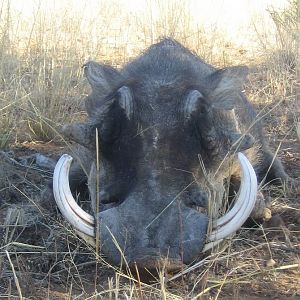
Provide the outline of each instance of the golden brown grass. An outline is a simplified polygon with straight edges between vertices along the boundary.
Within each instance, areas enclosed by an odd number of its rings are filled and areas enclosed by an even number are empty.
[[[154,280],[147,282],[140,276],[132,276],[123,270],[109,265],[90,248],[81,241],[64,221],[55,219],[44,209],[40,199],[40,193],[51,174],[15,163],[12,158],[36,151],[61,152],[56,148],[44,147],[36,141],[61,141],[58,132],[62,124],[83,118],[83,98],[89,92],[80,66],[90,57],[119,67],[163,35],[175,37],[209,62],[221,66],[244,63],[250,66],[251,72],[246,88],[248,96],[259,108],[269,113],[265,121],[266,133],[275,150],[281,142],[281,148],[278,152],[291,176],[300,176],[300,161],[299,146],[296,142],[296,126],[299,139],[299,111],[297,79],[297,1],[291,1],[290,7],[281,11],[270,10],[276,31],[275,42],[273,36],[264,35],[262,30],[256,26],[258,45],[252,49],[238,48],[218,30],[206,31],[192,22],[185,1],[157,1],[159,14],[154,19],[149,6],[143,15],[128,17],[116,1],[95,6],[93,15],[85,19],[82,12],[66,7],[51,13],[40,8],[44,1],[37,1],[33,17],[27,20],[10,6],[10,1],[3,1],[0,10],[0,148],[12,148],[15,152],[12,157],[0,156],[0,296],[8,298],[26,297],[33,299],[249,299],[263,299],[291,297],[300,297],[300,222],[300,205],[296,195],[264,187],[264,193],[273,198],[272,211],[283,219],[284,224],[278,218],[255,229],[242,229],[223,250],[209,256],[178,274],[166,274],[163,267]],[[166,14],[166,6],[170,13]],[[129,34],[134,29],[135,34]]]

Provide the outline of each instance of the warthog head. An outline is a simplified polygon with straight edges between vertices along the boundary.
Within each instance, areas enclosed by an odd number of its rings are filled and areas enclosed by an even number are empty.
[[[238,229],[250,214],[256,198],[256,177],[249,162],[241,152],[253,146],[253,137],[241,132],[234,109],[242,104],[241,88],[247,73],[246,67],[234,67],[218,70],[207,64],[175,41],[167,39],[151,47],[143,54],[120,70],[93,62],[86,63],[84,70],[93,91],[86,101],[86,107],[89,118],[85,123],[64,126],[65,134],[88,150],[92,159],[87,176],[89,192],[94,213],[93,217],[82,210],[73,199],[68,182],[68,172],[72,159],[65,154],[58,163],[54,175],[54,194],[61,211],[87,241],[94,244],[95,224],[99,222],[101,251],[109,261],[120,265],[123,259],[130,265],[135,263],[141,267],[154,268],[162,258],[167,258],[171,268],[176,268],[182,264],[189,264],[203,252]],[[224,195],[224,182],[234,170],[239,175],[238,158],[242,169],[241,187],[234,207],[222,217],[218,217],[217,210],[210,216],[209,209],[213,201],[219,209]],[[96,131],[99,144],[96,148]],[[213,229],[207,234],[208,226]],[[102,205],[97,206],[97,198]]]

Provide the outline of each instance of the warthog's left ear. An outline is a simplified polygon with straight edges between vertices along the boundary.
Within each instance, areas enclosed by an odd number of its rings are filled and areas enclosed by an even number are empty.
[[[83,66],[85,75],[92,88],[93,93],[87,99],[85,105],[86,105],[86,109],[89,115],[97,115],[97,109],[102,105],[104,100],[107,96],[111,96],[112,98],[117,99],[120,106],[125,112],[128,119],[130,119],[132,115],[133,111],[133,103],[132,94],[129,88],[125,85],[123,85],[124,78],[117,70],[110,66],[102,64],[92,61],[90,61]],[[100,109],[103,110],[104,106]]]
[[[234,67],[230,67],[218,70],[212,74],[208,78],[208,84],[210,87],[209,95],[212,100],[213,107],[220,109],[230,110],[234,108],[237,104],[238,99],[240,98],[239,94],[241,93],[242,87],[246,78],[248,74],[248,68],[245,66],[236,66]]]
[[[119,84],[122,79],[121,74],[117,70],[110,66],[104,64],[100,64],[94,61],[89,61],[83,66],[85,75],[92,88],[93,91],[102,94],[107,95],[114,91],[114,90]]]

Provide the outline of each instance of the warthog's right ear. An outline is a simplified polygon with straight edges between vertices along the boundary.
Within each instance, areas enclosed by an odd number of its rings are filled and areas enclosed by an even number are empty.
[[[243,85],[246,78],[248,74],[248,68],[245,66],[235,66],[222,69],[216,71],[208,77],[208,80],[211,90],[209,94],[212,99],[213,107],[220,109],[231,110],[237,105],[237,101]]]
[[[122,76],[117,70],[110,66],[106,65],[100,64],[94,61],[89,61],[83,66],[85,75],[92,88],[92,90],[99,93],[103,95],[107,95],[114,91],[115,88],[119,85],[122,80]]]

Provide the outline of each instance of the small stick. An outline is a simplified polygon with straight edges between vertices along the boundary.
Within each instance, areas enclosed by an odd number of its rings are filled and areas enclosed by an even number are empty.
[[[300,120],[296,125],[296,131],[299,142],[300,142]]]
[[[11,266],[12,271],[14,276],[15,283],[19,294],[20,300],[24,299],[23,298],[21,290],[17,276],[15,271],[14,266],[12,262],[9,254],[7,250],[5,251],[8,258],[9,262]]]
[[[142,289],[142,287],[140,277],[138,268],[136,262],[134,264],[135,266],[137,277],[138,284],[139,288],[138,287],[139,295],[139,299],[144,300]]]
[[[99,259],[100,237],[100,233],[99,228],[100,230],[99,218],[98,218],[100,202],[99,191],[99,168],[100,170],[99,163],[99,143],[98,134],[98,130],[96,127],[96,234],[95,232],[96,240],[96,250],[97,260]]]
[[[97,127],[95,132],[96,136],[96,209],[95,214],[96,220],[96,229],[95,227],[96,233],[95,231],[96,247],[95,251],[96,253],[96,269],[95,286],[95,290],[97,290],[98,269],[98,265],[100,254],[100,229],[99,218],[98,218],[100,202],[99,191],[99,142],[98,135],[98,131]]]

